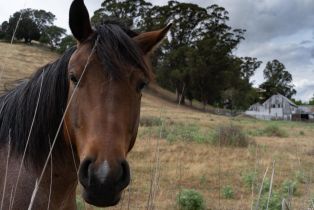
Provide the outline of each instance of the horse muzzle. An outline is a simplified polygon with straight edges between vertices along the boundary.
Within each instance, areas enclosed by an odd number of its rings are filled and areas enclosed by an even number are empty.
[[[82,185],[84,189],[83,196],[84,200],[88,203],[100,207],[104,207],[116,205],[120,200],[122,192],[130,183],[130,171],[128,163],[126,160],[121,161],[113,167],[106,161],[96,165],[94,160],[86,158],[81,164],[79,171],[79,180]]]

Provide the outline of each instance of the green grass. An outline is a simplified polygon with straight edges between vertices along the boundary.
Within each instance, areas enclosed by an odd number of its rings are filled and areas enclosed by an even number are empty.
[[[196,124],[190,123],[175,123],[171,121],[167,120],[163,120],[158,121],[157,119],[153,119],[149,120],[145,119],[146,120],[142,123],[148,126],[144,126],[140,131],[139,136],[143,138],[147,138],[151,137],[158,138],[160,137],[169,141],[169,142],[182,141],[190,141],[200,143],[209,143],[212,138],[212,134],[211,130],[202,130],[200,126]]]
[[[261,136],[274,137],[285,138],[289,136],[289,135],[285,129],[278,126],[279,125],[273,124],[271,123],[262,128],[256,129],[251,129],[247,131],[248,134],[252,136]]]

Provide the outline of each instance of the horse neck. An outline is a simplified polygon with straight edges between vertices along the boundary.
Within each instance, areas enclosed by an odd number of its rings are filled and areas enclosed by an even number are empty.
[[[47,194],[47,189],[51,190],[52,194],[51,195],[51,209],[76,209],[75,199],[76,195],[76,188],[78,183],[77,170],[78,165],[79,161],[77,157],[74,152],[75,151],[71,152],[69,147],[69,149],[65,150],[66,154],[64,160],[60,163],[58,159],[55,163],[53,160],[53,156],[54,154],[58,155],[58,152],[52,153],[52,162],[50,158],[50,160],[45,171],[43,179],[43,183],[41,184],[40,189]],[[39,197],[37,198],[39,201],[43,199],[40,197],[40,192],[38,193]]]
[[[33,209],[47,209],[49,201],[50,200],[50,209],[75,209],[75,199],[77,182],[77,173],[73,161],[71,153],[66,154],[66,159],[62,162],[54,162],[53,159],[54,154],[58,154],[53,152],[52,155],[52,164],[50,159],[39,186],[39,189],[35,197],[34,202]],[[0,167],[2,168],[0,171],[0,195],[2,199],[2,189],[5,189],[4,198],[3,209],[9,209],[9,206],[14,207],[11,209],[26,209],[30,202],[35,186],[36,182],[39,178],[43,168],[36,168],[29,165],[23,165],[19,179],[17,183],[18,173],[21,162],[21,156],[11,155],[8,164],[9,167],[6,169],[7,156],[9,149],[9,144],[5,147],[0,147]],[[10,204],[15,186],[17,190],[14,197],[14,204]],[[49,200],[49,195],[51,191],[50,199]],[[4,178],[7,173],[6,180]]]

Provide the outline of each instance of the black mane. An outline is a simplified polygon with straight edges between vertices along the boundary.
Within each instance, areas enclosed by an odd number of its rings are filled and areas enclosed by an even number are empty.
[[[130,66],[130,65],[142,71],[149,81],[151,78],[151,72],[144,59],[143,52],[136,44],[136,43],[131,39],[139,34],[135,32],[118,23],[110,21],[106,21],[105,24],[98,26],[93,41],[95,42],[98,36],[98,43],[96,47],[96,52],[102,63],[111,76],[115,78],[119,78],[121,76],[126,74],[125,71],[131,70],[127,68]]]
[[[30,135],[29,142],[26,153],[26,161],[37,167],[41,167],[46,159],[50,149],[50,144],[49,139],[53,141],[67,104],[68,90],[68,78],[67,70],[69,61],[76,48],[71,48],[62,55],[58,60],[39,69],[30,79],[19,84],[13,89],[0,96],[0,146],[6,145],[11,138],[11,151],[16,155],[20,155],[24,152],[32,123],[38,99],[39,97],[39,104],[35,119],[33,128]],[[98,38],[96,53],[107,71],[114,77],[118,77],[122,75],[122,71],[128,70],[126,67],[131,65],[142,70],[147,77],[149,77],[149,70],[146,65],[141,51],[131,38],[138,34],[113,23],[107,23],[98,27],[94,36],[90,41],[94,44]],[[54,150],[59,153],[58,157],[61,158],[63,152],[66,147],[61,130],[59,134]]]
[[[50,149],[49,139],[53,140],[55,136],[66,106],[68,88],[67,69],[68,63],[71,56],[76,48],[72,48],[56,61],[43,67],[36,72],[28,81],[24,81],[15,88],[9,91],[0,97],[0,144],[7,143],[11,138],[11,149],[14,154],[23,154],[29,137],[29,144],[26,153],[26,160],[34,160],[32,162],[41,164],[46,158]],[[63,136],[59,134],[59,138],[56,145],[56,150],[62,151],[64,141],[59,140]],[[38,99],[39,99],[38,108],[33,128],[30,134],[31,127]],[[41,93],[39,97],[40,89]]]

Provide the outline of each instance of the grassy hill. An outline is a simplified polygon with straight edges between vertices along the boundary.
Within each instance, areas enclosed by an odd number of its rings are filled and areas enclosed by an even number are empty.
[[[116,207],[110,209],[179,209],[177,202],[177,195],[183,188],[194,189],[203,195],[205,202],[206,209],[240,209],[251,209],[251,204],[259,200],[260,206],[266,205],[269,187],[273,192],[270,201],[270,209],[277,209],[283,197],[290,198],[293,209],[308,209],[314,200],[313,187],[314,125],[300,122],[263,121],[242,117],[231,118],[205,113],[186,107],[179,106],[165,99],[171,97],[171,93],[155,87],[159,92],[152,94],[148,91],[143,95],[141,115],[141,124],[136,144],[129,156],[129,160],[132,172],[132,182],[129,188],[125,191],[123,201]],[[0,83],[2,88],[4,83],[28,76],[38,67],[55,59],[59,56],[47,50],[35,47],[22,45],[10,45],[0,42]],[[222,145],[227,141],[245,141],[249,140],[249,144],[242,147]],[[263,183],[263,192],[258,200],[261,183]],[[273,174],[273,183],[270,187],[272,172]],[[78,204],[83,205],[80,199],[78,195]],[[267,173],[263,182],[263,177],[267,168]],[[94,209],[88,205],[86,209]]]

